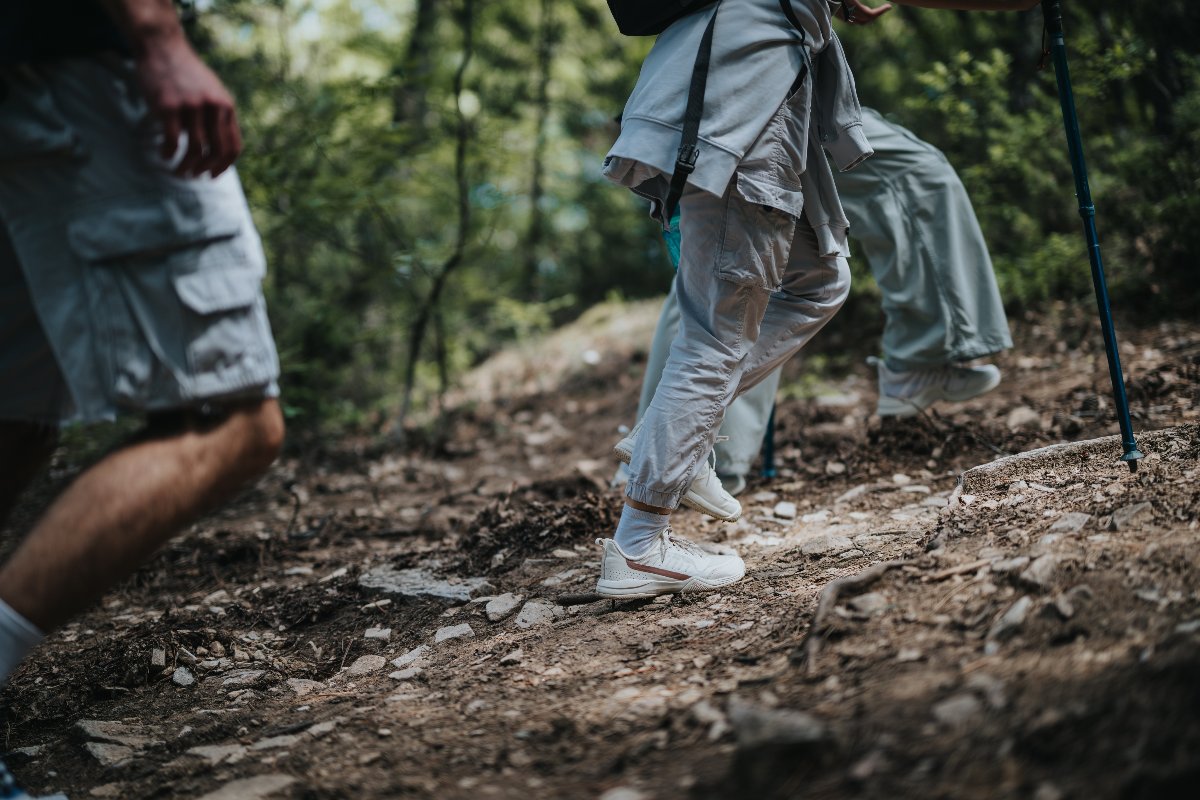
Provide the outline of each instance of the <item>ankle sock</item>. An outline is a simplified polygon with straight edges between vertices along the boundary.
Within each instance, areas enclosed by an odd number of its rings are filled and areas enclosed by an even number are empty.
[[[660,532],[669,526],[670,515],[662,515],[640,510],[626,504],[624,508],[613,539],[624,553],[633,558],[639,558],[648,552]]]
[[[42,641],[44,635],[36,626],[13,609],[0,598],[0,688],[4,685],[11,674],[31,650]]]

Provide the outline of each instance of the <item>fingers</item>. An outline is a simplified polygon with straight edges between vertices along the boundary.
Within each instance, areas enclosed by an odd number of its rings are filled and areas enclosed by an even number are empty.
[[[165,161],[170,161],[177,151],[182,128],[178,109],[169,111],[160,111],[159,115],[162,126],[162,138],[160,146],[160,156]]]
[[[186,149],[183,156],[174,169],[174,174],[181,177],[194,177],[205,171],[204,166],[208,149],[208,136],[204,120],[204,114],[201,108],[194,108],[189,106],[181,109],[179,113],[182,127],[187,139]]]
[[[213,104],[206,108],[207,138],[209,149],[200,171],[207,171],[215,178],[231,166],[241,152],[242,142],[235,112],[231,105]]]
[[[863,0],[844,0],[843,9],[851,13],[844,15],[849,17],[848,22],[852,24],[866,25],[875,22],[882,16],[892,10],[893,5],[886,2],[877,7],[868,6]]]

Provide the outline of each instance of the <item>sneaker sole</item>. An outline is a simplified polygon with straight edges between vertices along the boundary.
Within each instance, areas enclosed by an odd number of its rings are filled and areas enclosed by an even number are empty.
[[[686,581],[668,580],[630,580],[616,581],[600,579],[596,587],[596,593],[604,597],[631,599],[656,597],[664,594],[709,592],[719,589],[741,580],[744,576],[744,571],[740,574],[724,578],[708,579],[693,577]]]
[[[1001,380],[1000,374],[996,376],[980,389],[957,395],[945,392],[939,387],[931,387],[918,393],[911,398],[897,398],[882,394],[878,401],[876,414],[881,417],[913,417],[938,401],[963,402],[978,397],[996,388]]]
[[[730,522],[735,522],[740,519],[742,512],[740,508],[735,513],[729,514],[707,504],[693,492],[689,490],[681,500],[682,504],[699,512],[713,517],[721,521]],[[612,451],[615,457],[623,463],[630,464],[632,456],[631,451],[623,449],[624,440],[615,446]]]

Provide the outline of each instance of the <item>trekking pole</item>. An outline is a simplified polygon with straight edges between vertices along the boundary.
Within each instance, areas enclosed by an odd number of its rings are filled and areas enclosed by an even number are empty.
[[[1042,0],[1046,31],[1050,39],[1050,53],[1053,60],[1078,202],[1091,264],[1092,277],[1095,290],[1124,453],[1121,460],[1127,462],[1131,471],[1136,471],[1137,461],[1144,456],[1138,449],[1133,432],[1104,271],[1095,219],[1095,208],[1091,197],[1077,111],[1070,80],[1063,26],[1062,0]]]
[[[775,463],[775,437],[776,405],[773,404],[762,443],[762,469],[761,474],[763,478],[774,478],[777,474]]]

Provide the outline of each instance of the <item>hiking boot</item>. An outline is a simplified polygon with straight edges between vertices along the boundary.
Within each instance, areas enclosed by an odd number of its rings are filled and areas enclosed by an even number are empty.
[[[0,800],[67,800],[66,796],[60,793],[52,795],[36,797],[29,794],[17,785],[15,778],[8,770],[4,762],[0,760]]]
[[[939,401],[961,402],[981,395],[993,389],[999,384],[1001,377],[999,369],[993,365],[965,366],[951,364],[932,369],[901,371],[889,369],[881,359],[872,358],[867,361],[878,367],[879,395],[877,414],[882,417],[902,417],[913,416]]]
[[[681,500],[682,504],[708,515],[727,522],[734,522],[740,518],[742,511],[740,503],[725,489],[715,471],[715,454],[711,454],[709,459],[699,466],[692,483]],[[630,432],[614,446],[614,455],[623,463],[630,464],[636,440],[641,428],[641,420]]]
[[[735,554],[715,554],[684,538],[675,535],[667,527],[660,534],[647,553],[636,560],[625,554],[613,539],[596,539],[603,548],[600,576],[595,591],[602,596],[616,598],[647,598],[663,594],[712,591],[740,580],[745,574],[744,561]]]

